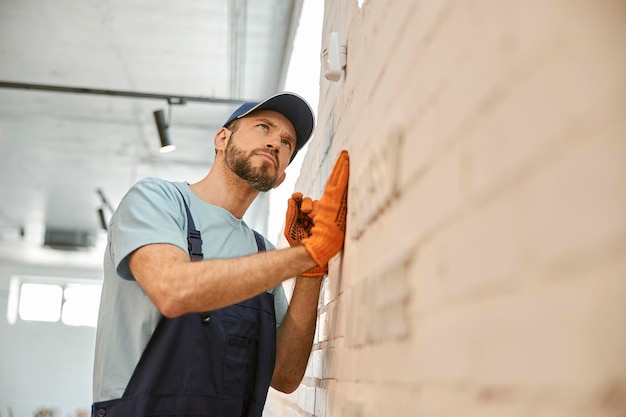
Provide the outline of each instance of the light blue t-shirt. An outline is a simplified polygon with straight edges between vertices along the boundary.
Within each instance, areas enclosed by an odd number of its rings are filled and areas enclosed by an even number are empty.
[[[122,200],[109,225],[108,240],[104,261],[104,277],[97,330],[94,369],[93,394],[94,402],[120,398],[161,316],[159,311],[132,276],[127,265],[128,256],[137,249],[145,245],[157,243],[173,244],[187,251],[187,215],[178,189],[182,192],[191,212],[196,228],[202,234],[202,249],[205,259],[242,257],[258,251],[253,231],[242,219],[237,219],[228,211],[200,200],[190,189],[187,183],[173,183],[157,178],[146,178],[134,185]],[[288,306],[282,284],[268,291],[274,295],[277,326],[282,322]],[[265,240],[267,250],[275,249],[274,245]]]

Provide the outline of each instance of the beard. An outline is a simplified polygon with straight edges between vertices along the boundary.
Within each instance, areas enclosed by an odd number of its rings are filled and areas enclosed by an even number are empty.
[[[227,145],[225,152],[225,163],[234,173],[249,184],[253,188],[259,191],[266,192],[272,189],[277,182],[278,178],[278,174],[272,175],[269,171],[269,163],[264,163],[259,167],[254,167],[249,159],[258,152],[264,152],[269,154],[276,160],[276,155],[264,149],[258,149],[251,151],[248,155],[242,150],[236,146],[233,140],[235,134],[233,133]]]

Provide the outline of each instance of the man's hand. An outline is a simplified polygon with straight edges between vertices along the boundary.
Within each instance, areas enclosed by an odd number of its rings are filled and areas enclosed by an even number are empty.
[[[288,206],[286,216],[286,222],[284,231],[284,235],[291,246],[297,245],[305,238],[310,236],[310,231],[313,225],[313,221],[310,215],[313,210],[313,203],[311,199],[307,197],[303,199],[303,193],[297,192],[292,194],[292,196],[288,201]]]
[[[314,261],[320,266],[325,266],[331,258],[343,248],[346,226],[348,181],[349,177],[349,156],[347,151],[343,150],[340,154],[329,178],[323,195],[316,205],[314,214],[312,218],[314,223],[310,236],[303,238],[301,242]]]
[[[300,244],[301,240],[310,236],[313,225],[313,219],[316,213],[317,200],[313,201],[308,197],[303,197],[302,193],[296,191],[288,201],[288,206],[284,234],[291,247],[292,246]],[[321,277],[327,274],[328,270],[328,264],[321,266],[317,266],[299,275],[306,277]]]

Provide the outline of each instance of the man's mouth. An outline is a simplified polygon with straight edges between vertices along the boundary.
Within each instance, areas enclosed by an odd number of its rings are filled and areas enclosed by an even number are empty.
[[[268,161],[272,164],[275,169],[277,168],[278,164],[275,158],[270,154],[266,152],[258,152],[257,155]]]

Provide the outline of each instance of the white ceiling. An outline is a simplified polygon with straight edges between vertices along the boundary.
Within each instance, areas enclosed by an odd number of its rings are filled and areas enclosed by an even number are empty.
[[[302,1],[272,0],[0,0],[0,81],[129,92],[154,93],[237,100],[262,98],[281,89]],[[68,252],[43,247],[45,231],[52,228],[75,233],[94,233],[100,245],[104,239],[96,209],[103,205],[96,190],[101,190],[109,203],[115,207],[133,182],[146,176],[159,176],[174,180],[197,181],[206,174],[213,158],[212,137],[237,104],[194,102],[171,106],[171,133],[178,150],[161,155],[152,111],[169,107],[165,100],[142,99],[117,96],[0,88],[0,262],[49,262],[89,264],[102,262],[100,249]]]

